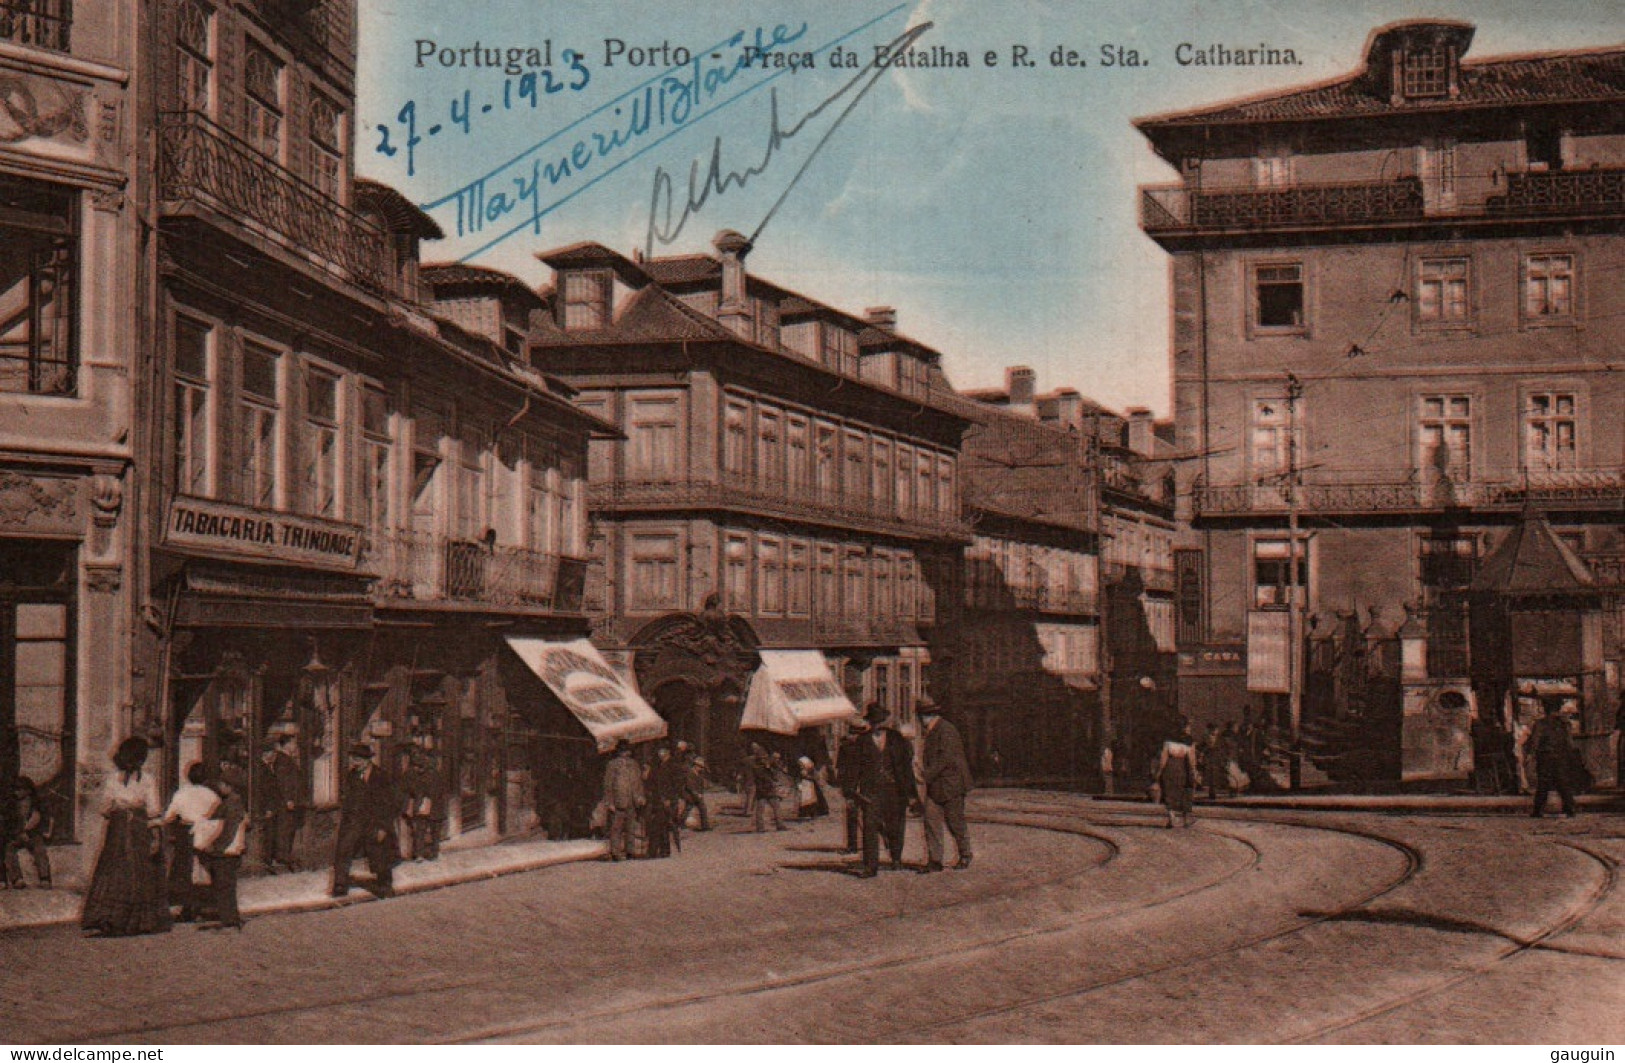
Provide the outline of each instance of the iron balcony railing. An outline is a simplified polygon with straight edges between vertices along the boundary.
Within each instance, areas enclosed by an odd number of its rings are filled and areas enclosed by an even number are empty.
[[[699,479],[647,481],[625,480],[589,486],[589,504],[596,509],[635,508],[737,508],[783,519],[808,519],[894,532],[968,541],[971,537],[970,527],[959,515],[932,508],[898,504],[892,500],[818,489],[810,485],[724,474],[716,480]]]
[[[1401,480],[1375,481],[1359,479],[1344,480],[1328,475],[1298,485],[1295,492],[1297,509],[1305,513],[1399,513],[1453,509],[1511,510],[1527,505],[1544,509],[1625,511],[1625,469],[1532,473],[1514,478],[1458,478],[1414,476]],[[1287,513],[1292,501],[1285,483],[1204,484],[1198,481],[1191,494],[1196,515],[1205,517]]]
[[[1505,195],[1492,197],[1486,203],[1486,209],[1492,214],[1554,213],[1566,214],[1611,213],[1625,212],[1625,169],[1515,173],[1506,175]]]
[[[1148,233],[1283,229],[1413,220],[1424,217],[1422,181],[1413,177],[1387,181],[1303,185],[1264,189],[1195,189],[1182,185],[1142,187],[1141,226]]]
[[[369,536],[361,567],[376,577],[375,591],[381,601],[395,603],[406,601],[477,604],[492,607],[580,614],[583,608],[587,561],[521,548],[401,531]]]
[[[72,21],[72,0],[0,0],[0,39],[59,52],[69,52]]]
[[[160,183],[162,199],[175,202],[198,201],[260,231],[341,277],[372,291],[387,294],[395,290],[388,237],[379,227],[196,112],[167,112],[160,116]]]
[[[1065,590],[1041,586],[1011,586],[996,590],[993,597],[1008,596],[1008,603],[1012,608],[1054,613],[1091,615],[1098,611],[1098,601],[1094,594],[1080,590]]]

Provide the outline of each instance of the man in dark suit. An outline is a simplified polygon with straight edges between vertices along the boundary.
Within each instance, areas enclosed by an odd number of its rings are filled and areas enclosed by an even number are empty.
[[[267,871],[274,873],[278,864],[290,871],[301,870],[295,852],[295,841],[303,816],[306,803],[304,774],[298,756],[297,735],[283,731],[276,737],[273,747],[264,760],[266,767],[266,809],[264,815],[268,822],[265,841],[265,861]]]
[[[855,797],[862,810],[863,861],[860,877],[873,877],[879,872],[879,840],[884,837],[893,870],[901,870],[905,839],[907,811],[917,792],[913,769],[913,749],[907,738],[887,724],[890,714],[882,705],[871,703],[865,717],[871,729],[860,741],[857,778],[854,787]]]
[[[859,720],[851,724],[848,733],[839,746],[835,764],[836,776],[845,804],[845,837],[844,852],[855,853],[860,851],[862,811],[857,795],[856,787],[863,755],[861,745],[867,738],[869,728],[866,721]]]
[[[402,803],[394,780],[372,761],[372,748],[365,743],[356,743],[349,751],[350,767],[344,782],[340,819],[336,842],[331,894],[337,898],[348,893],[351,862],[364,853],[374,880],[370,890],[382,898],[393,895],[392,872],[400,857],[395,823],[402,811]]]
[[[917,707],[924,731],[923,755],[922,759],[925,789],[924,820],[928,859],[921,874],[943,870],[944,843],[943,828],[945,823],[955,840],[958,856],[956,867],[963,869],[971,865],[972,849],[965,817],[965,798],[972,785],[971,775],[961,736],[955,726],[943,718],[941,708],[927,695],[922,695]]]

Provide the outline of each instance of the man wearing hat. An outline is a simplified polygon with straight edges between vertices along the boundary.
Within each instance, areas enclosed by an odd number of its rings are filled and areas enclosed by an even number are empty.
[[[210,879],[209,893],[216,913],[216,921],[206,929],[242,928],[243,922],[238,906],[237,884],[240,867],[246,847],[247,811],[243,796],[247,784],[246,773],[237,765],[229,762],[220,764],[217,788],[220,800],[211,818],[220,821],[220,829],[213,841],[200,854]]]
[[[870,728],[858,744],[859,758],[853,796],[862,809],[863,862],[860,877],[874,877],[879,871],[879,840],[884,836],[892,870],[901,870],[905,840],[907,810],[916,793],[913,765],[913,749],[906,737],[887,724],[890,714],[886,707],[871,702],[864,717]]]
[[[955,839],[958,856],[956,867],[963,869],[971,866],[972,852],[965,816],[965,798],[972,784],[968,762],[961,737],[956,727],[943,717],[941,708],[927,695],[922,695],[916,707],[924,730],[922,763],[925,789],[924,820],[928,859],[921,873],[943,871],[943,828],[945,823]]]
[[[630,852],[635,818],[646,802],[642,770],[633,755],[630,743],[620,739],[615,748],[615,753],[605,770],[602,801],[608,812],[608,831],[612,861],[626,860]]]
[[[286,729],[277,732],[265,757],[267,793],[265,853],[267,870],[274,873],[278,864],[290,871],[301,870],[294,852],[295,841],[306,803],[304,773],[300,764],[296,732]]]
[[[349,749],[349,770],[343,786],[340,820],[336,840],[331,895],[339,898],[348,892],[351,863],[364,853],[374,881],[370,889],[381,898],[393,895],[392,872],[399,859],[399,845],[396,834],[396,821],[402,811],[402,804],[393,779],[372,761],[372,747],[359,741]]]

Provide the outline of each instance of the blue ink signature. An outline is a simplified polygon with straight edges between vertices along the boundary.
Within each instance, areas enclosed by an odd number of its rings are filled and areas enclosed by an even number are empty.
[[[713,194],[720,195],[736,187],[743,188],[751,179],[764,173],[786,143],[802,132],[805,127],[849,93],[851,97],[749,238],[753,244],[830,138],[876,83],[886,68],[880,55],[898,56],[907,51],[934,24],[927,22],[909,29],[876,53],[878,57],[788,128],[781,123],[777,90],[770,90],[770,122],[766,144],[759,162],[739,170],[723,170],[723,136],[714,137],[708,162],[703,171],[700,159],[694,160],[689,169],[687,199],[673,221],[675,194],[671,174],[659,166],[654,175],[645,250],[652,258],[655,241],[668,245],[678,238],[691,216],[705,206]]]
[[[430,211],[455,203],[457,236],[479,233],[499,222],[509,223],[486,242],[462,257],[461,262],[472,259],[527,228],[540,235],[541,219],[660,144],[790,72],[785,68],[729,93],[730,85],[742,72],[764,69],[763,56],[781,50],[808,32],[805,24],[794,30],[781,25],[769,33],[757,28],[749,44],[745,32],[736,33],[709,49],[697,50],[690,63],[658,74],[561,129],[481,177],[421,206]],[[544,160],[536,157],[542,149],[600,116],[608,115],[608,129],[582,132],[573,143]],[[812,50],[821,55],[881,21],[909,8],[904,2]],[[739,50],[730,64],[715,65],[725,47]],[[560,190],[579,179],[581,184],[548,201],[548,189]]]
[[[408,100],[400,109],[395,120],[403,127],[402,145],[398,147],[393,143],[394,130],[387,124],[378,124],[374,127],[380,138],[373,150],[387,157],[393,157],[404,149],[406,153],[407,176],[415,176],[417,148],[429,137],[434,137],[446,130],[472,135],[474,116],[492,113],[497,105],[485,101],[475,108],[471,91],[467,89],[447,102],[448,121],[433,123],[420,135],[418,131],[418,105],[416,100]],[[504,112],[527,106],[534,110],[546,96],[564,91],[581,92],[591,83],[591,75],[582,54],[572,49],[564,49],[562,58],[574,75],[567,81],[558,80],[551,69],[527,72],[505,78],[502,86],[501,105]]]

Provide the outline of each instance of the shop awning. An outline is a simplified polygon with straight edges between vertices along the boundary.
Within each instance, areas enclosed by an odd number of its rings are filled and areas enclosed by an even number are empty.
[[[618,740],[641,741],[662,738],[668,733],[665,720],[615,671],[588,640],[552,641],[537,638],[507,637],[507,644],[593,736],[601,749],[611,748]]]
[[[841,720],[851,720],[859,715],[830,670],[822,653],[814,650],[780,651],[760,650],[761,666],[752,678],[741,720],[741,729],[758,729],[792,736],[802,729]]]

